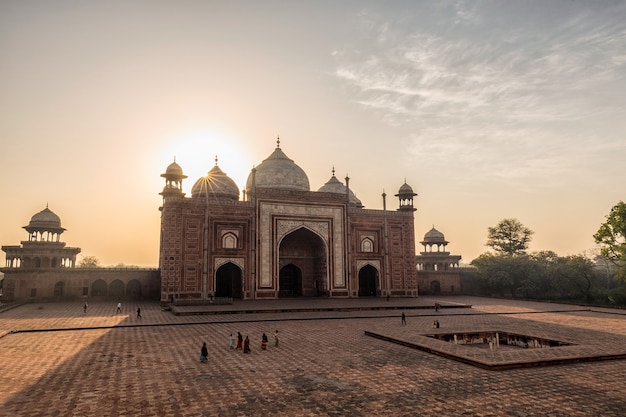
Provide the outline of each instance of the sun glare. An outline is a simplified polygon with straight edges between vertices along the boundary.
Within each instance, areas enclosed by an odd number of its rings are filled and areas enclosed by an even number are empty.
[[[205,176],[217,163],[222,171],[234,181],[241,191],[245,188],[245,182],[254,163],[243,145],[244,141],[231,134],[209,129],[195,129],[186,132],[182,132],[172,136],[169,141],[169,145],[164,151],[164,157],[166,161],[166,166],[174,160],[182,167],[184,174],[188,176],[183,185],[183,190],[189,195],[193,184],[200,178]]]

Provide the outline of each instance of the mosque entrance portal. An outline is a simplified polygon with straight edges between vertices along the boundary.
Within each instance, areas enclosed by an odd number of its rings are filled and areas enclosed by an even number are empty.
[[[279,278],[279,297],[306,296],[310,297],[327,295],[327,256],[326,245],[321,237],[305,227],[301,227],[282,238],[279,249],[279,263],[280,267]]]

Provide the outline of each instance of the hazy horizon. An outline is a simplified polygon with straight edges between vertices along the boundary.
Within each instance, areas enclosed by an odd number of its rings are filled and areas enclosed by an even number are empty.
[[[523,1],[344,1],[340,2],[240,1],[33,1],[5,0],[0,3],[0,141],[0,172],[4,181],[0,218],[0,245],[17,245],[28,238],[23,226],[46,205],[62,219],[63,241],[106,265],[158,266],[162,174],[175,157],[188,177],[182,185],[188,196],[194,183],[217,163],[243,190],[250,170],[271,154],[280,135],[282,150],[307,173],[314,192],[336,172],[338,180],[350,176],[350,187],[367,209],[381,209],[384,190],[389,211],[397,208],[396,190],[406,181],[416,191],[416,253],[424,250],[419,243],[432,226],[445,234],[449,251],[467,263],[486,251],[487,229],[505,218],[515,218],[535,232],[528,251],[552,250],[563,256],[595,251],[593,236],[613,206],[626,198],[626,116],[626,2]]]

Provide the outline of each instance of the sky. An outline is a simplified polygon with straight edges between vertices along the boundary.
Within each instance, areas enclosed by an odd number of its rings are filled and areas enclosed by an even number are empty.
[[[0,245],[17,245],[28,237],[24,227],[33,215],[49,206],[67,229],[60,238],[69,246],[83,248],[80,256],[95,256],[102,265],[158,266],[162,174],[174,158],[188,176],[182,187],[189,196],[193,183],[216,164],[243,189],[250,170],[271,154],[279,136],[281,149],[307,173],[313,191],[321,187],[335,171],[339,180],[350,176],[350,187],[367,209],[382,209],[382,192],[387,193],[387,209],[399,207],[394,195],[405,181],[414,188],[416,251],[425,250],[419,243],[432,226],[446,235],[448,250],[468,263],[487,250],[487,229],[505,218],[515,218],[535,232],[528,251],[552,250],[562,256],[595,253],[593,236],[614,205],[626,199],[626,9],[625,1],[530,0],[526,1],[310,1],[0,0],[0,174],[3,180],[0,213]]]

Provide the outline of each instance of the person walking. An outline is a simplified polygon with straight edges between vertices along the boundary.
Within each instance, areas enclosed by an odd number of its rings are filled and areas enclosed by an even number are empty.
[[[117,305],[117,309],[116,311],[117,313],[121,313],[121,306],[122,308],[121,302],[118,302]]]
[[[274,339],[274,343],[275,347],[278,347],[279,345],[279,334],[277,329],[275,332]]]
[[[88,305],[85,301],[83,308],[84,314],[86,314],[87,313]]]
[[[244,343],[243,352],[244,354],[248,354],[251,352],[250,345],[250,341],[248,336],[246,336]]]
[[[203,342],[203,344],[201,348],[200,357],[200,362],[207,362],[208,360],[208,350],[206,344],[206,342]]]
[[[404,311],[401,316],[401,325],[405,326],[406,324],[406,317]]]
[[[138,305],[137,310],[137,318],[140,318],[138,319],[142,318],[141,313],[141,309]]]
[[[238,332],[237,339],[236,351],[242,349],[243,339],[243,338],[240,332]]]
[[[231,332],[229,339],[229,347],[230,349],[234,349],[235,345],[234,344],[234,338],[232,333]]]
[[[267,334],[266,336],[265,331],[262,335],[262,339],[261,346],[262,350],[266,350],[267,349],[268,339]]]

